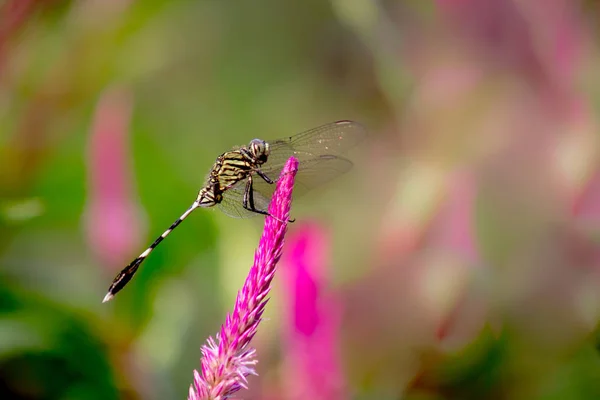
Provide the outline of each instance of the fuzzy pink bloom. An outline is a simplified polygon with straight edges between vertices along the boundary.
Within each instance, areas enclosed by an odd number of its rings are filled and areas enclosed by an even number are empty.
[[[572,207],[572,212],[576,219],[590,223],[591,222],[596,226],[600,225],[600,171],[596,171],[588,181],[580,194],[574,199]]]
[[[436,330],[436,335],[440,340],[452,337],[454,342],[463,343],[469,340],[478,333],[485,320],[486,305],[483,299],[475,298],[469,289],[470,282],[474,276],[474,269],[482,263],[481,259],[477,249],[474,220],[477,191],[477,184],[474,174],[464,170],[458,170],[450,177],[446,199],[432,223],[428,233],[428,247],[438,250],[439,254],[444,254],[445,263],[448,267],[437,266],[434,274],[444,278],[451,275],[454,283],[449,285],[450,289],[443,296],[451,296],[445,298],[446,307],[438,305],[441,310],[439,316],[440,320]],[[426,280],[432,281],[431,272],[424,275]],[[431,260],[426,261],[431,271]]]
[[[9,59],[8,54],[9,54],[8,43],[10,39],[22,26],[26,24],[29,18],[34,15],[36,6],[39,6],[40,1],[30,0],[7,0],[0,5],[0,83],[3,82],[6,76],[5,72],[6,64]]]
[[[103,93],[97,105],[88,145],[87,165],[88,169],[88,198],[85,215],[85,227],[89,246],[104,265],[121,268],[121,264],[129,258],[132,251],[139,247],[143,228],[143,217],[134,195],[131,167],[128,162],[129,156],[129,124],[133,106],[130,92],[122,88],[110,88]]]
[[[326,291],[329,278],[329,256],[330,242],[328,233],[319,224],[305,224],[297,230],[289,240],[282,272],[287,303],[284,323],[286,366],[286,390],[289,399],[340,400],[346,398],[346,386],[343,375],[338,348],[340,341],[341,305],[336,293]]]
[[[475,178],[472,173],[462,170],[456,172],[448,178],[449,182],[448,190],[445,194],[445,201],[440,207],[438,215],[434,218],[430,231],[431,240],[436,243],[436,247],[440,247],[458,254],[466,260],[474,264],[480,261],[475,241],[474,222],[475,205],[477,190]]]
[[[194,370],[194,382],[190,387],[188,400],[221,400],[226,399],[239,390],[247,387],[247,375],[256,374],[254,366],[257,362],[255,349],[249,345],[256,332],[265,308],[278,261],[281,257],[290,211],[295,176],[298,166],[298,161],[292,157],[288,161],[283,169],[275,191],[269,206],[269,212],[273,217],[266,217],[264,230],[254,257],[254,263],[242,288],[238,293],[232,314],[228,315],[224,324],[215,338],[210,337],[202,349],[201,372]]]
[[[486,62],[491,62],[495,67],[511,67],[538,88],[539,100],[550,107],[550,116],[555,117],[570,113],[578,102],[584,101],[579,93],[577,80],[580,73],[582,57],[587,45],[584,18],[580,15],[578,2],[566,0],[538,0],[528,1],[500,0],[436,0],[443,19],[453,24],[468,40],[472,48],[484,53]]]

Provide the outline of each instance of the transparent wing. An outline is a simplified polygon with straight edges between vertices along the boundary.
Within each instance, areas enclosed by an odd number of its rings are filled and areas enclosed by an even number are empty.
[[[333,123],[328,124],[317,127],[290,137],[270,141],[266,140],[270,146],[270,154],[267,162],[261,169],[273,179],[272,175],[278,176],[285,163],[291,156],[295,156],[301,164],[305,161],[325,155],[332,155],[339,156],[365,139],[367,132],[365,127],[359,123],[352,121],[338,121]]]
[[[223,193],[223,198],[222,202],[218,204],[218,208],[228,216],[236,218],[249,218],[258,216],[260,214],[247,210],[243,206],[243,198],[245,190],[246,180],[245,180],[238,183]],[[270,201],[270,197],[264,197],[261,193],[254,190],[254,204],[256,209],[263,210],[267,210]],[[256,177],[252,179],[256,182]]]
[[[270,148],[270,154],[266,163],[260,167],[261,171],[274,181],[278,180],[284,165],[292,155],[299,160],[299,168],[295,180],[294,195],[295,199],[316,187],[320,186],[349,171],[353,165],[351,161],[339,156],[362,141],[366,136],[367,132],[365,127],[359,123],[351,121],[337,121],[285,138],[268,141]],[[227,215],[237,218],[246,218],[261,215],[243,208],[243,202],[246,180],[238,183],[223,193],[223,200],[218,206]],[[266,211],[276,185],[265,182],[258,174],[253,174],[253,191],[255,208]]]
[[[354,164],[351,161],[345,158],[333,155],[322,155],[315,158],[305,160],[299,163],[298,171],[296,175],[293,194],[296,199],[313,189],[327,183],[350,170]],[[253,180],[253,185],[254,191],[259,193],[264,197],[270,199],[275,188],[275,184],[268,184],[259,176],[255,174]],[[274,181],[278,180],[282,167],[273,167],[260,168],[266,175]]]
[[[344,158],[331,155],[324,155],[317,158],[305,161],[299,165],[299,169],[296,175],[293,194],[294,198],[298,198],[314,188],[326,183],[351,169],[353,165],[351,161]],[[229,216],[236,218],[249,218],[258,216],[260,214],[247,210],[243,206],[243,198],[247,181],[245,180],[238,183],[223,193],[223,201],[218,204],[219,209]],[[267,210],[273,193],[277,183],[270,184],[265,181],[258,175],[254,173],[253,178],[253,195],[255,208],[261,210]],[[272,178],[275,182],[280,176],[273,176]]]

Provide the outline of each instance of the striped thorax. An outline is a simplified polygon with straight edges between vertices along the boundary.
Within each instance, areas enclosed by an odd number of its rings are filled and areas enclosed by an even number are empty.
[[[257,139],[253,139],[248,146],[244,146],[234,150],[224,153],[218,157],[212,167],[205,185],[198,193],[197,202],[202,207],[211,207],[221,202],[223,198],[222,194],[236,184],[248,178],[252,172],[256,170],[268,160],[269,152],[269,144],[263,140]]]

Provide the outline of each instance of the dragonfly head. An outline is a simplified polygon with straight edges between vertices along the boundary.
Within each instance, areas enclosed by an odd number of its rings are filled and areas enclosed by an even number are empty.
[[[262,164],[266,162],[268,158],[270,150],[268,143],[263,140],[257,139],[253,139],[250,143],[248,147],[251,154],[255,160],[257,164]]]

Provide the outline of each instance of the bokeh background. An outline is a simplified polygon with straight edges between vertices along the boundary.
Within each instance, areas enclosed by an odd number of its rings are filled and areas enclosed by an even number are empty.
[[[600,236],[599,39],[600,3],[596,1],[551,0],[322,1],[110,0],[0,0],[0,399],[185,399],[205,339],[218,331],[251,264],[263,220],[234,220],[212,210],[198,210],[152,254],[131,284],[109,304],[100,304],[112,277],[190,206],[217,154],[253,138],[279,138],[339,119],[355,119],[369,127],[369,138],[349,155],[356,163],[352,173],[295,201],[286,251],[273,293],[255,343],[259,355],[258,373],[240,399],[600,399]]]

